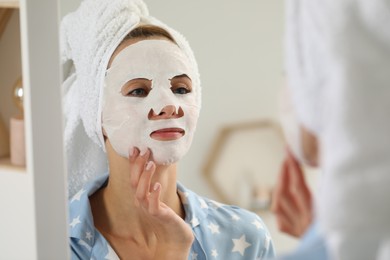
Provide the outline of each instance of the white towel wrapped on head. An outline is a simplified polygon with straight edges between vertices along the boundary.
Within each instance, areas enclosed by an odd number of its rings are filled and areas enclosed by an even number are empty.
[[[61,53],[62,63],[72,60],[75,72],[67,78],[63,84],[65,124],[64,136],[68,164],[68,184],[70,197],[82,187],[85,182],[108,171],[101,125],[101,109],[102,87],[109,60],[117,47],[129,32],[141,24],[150,24],[158,26],[168,31],[176,41],[178,45],[188,57],[193,66],[196,76],[192,82],[200,92],[200,82],[197,64],[189,44],[181,34],[149,15],[146,5],[140,0],[84,0],[76,11],[65,16],[61,24]]]

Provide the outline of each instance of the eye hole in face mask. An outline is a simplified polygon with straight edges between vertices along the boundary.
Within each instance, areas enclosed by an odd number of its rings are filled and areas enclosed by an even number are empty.
[[[180,95],[184,95],[192,92],[192,82],[190,78],[186,75],[185,74],[177,76],[176,76],[170,80],[171,82],[171,89],[174,94]]]
[[[121,92],[122,96],[135,97],[142,98],[147,96],[152,88],[152,81],[148,79],[142,78],[136,78],[138,79],[133,79],[129,81],[122,87]]]

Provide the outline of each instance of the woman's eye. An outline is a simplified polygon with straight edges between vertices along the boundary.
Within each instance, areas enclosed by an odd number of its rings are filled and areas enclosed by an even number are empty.
[[[183,95],[186,94],[190,93],[191,91],[184,87],[179,87],[174,89],[171,91],[175,94]]]
[[[141,88],[137,88],[139,89],[135,89],[131,91],[126,95],[128,96],[141,97],[145,97],[149,94],[148,93],[145,89]]]
[[[133,79],[128,81],[127,83],[122,86],[121,92],[123,96],[132,97],[136,97],[140,98],[145,97],[148,95],[151,90],[151,86],[152,84],[151,80],[146,79],[142,78],[136,78],[138,79]]]

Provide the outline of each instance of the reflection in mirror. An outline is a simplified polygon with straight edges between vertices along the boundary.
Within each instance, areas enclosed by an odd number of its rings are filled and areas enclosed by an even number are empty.
[[[250,1],[244,4],[233,1],[198,1],[185,4],[177,0],[166,3],[159,1],[146,1],[151,15],[165,23],[152,19],[147,15],[146,8],[140,1],[85,0],[79,9],[79,1],[61,0],[62,26],[62,57],[65,65],[64,76],[65,145],[67,153],[70,197],[70,231],[72,252],[80,257],[90,255],[90,248],[97,247],[109,257],[131,258],[137,255],[143,258],[153,257],[157,254],[164,259],[169,259],[173,251],[176,257],[189,255],[207,258],[212,257],[254,259],[261,255],[274,256],[274,245],[290,249],[295,244],[278,233],[269,211],[251,213],[243,209],[220,204],[217,192],[202,174],[202,167],[208,159],[209,152],[220,128],[228,125],[267,120],[277,121],[277,95],[283,83],[282,70],[283,1]],[[238,168],[236,173],[218,174],[219,186],[241,179],[240,158],[237,154],[227,160]],[[191,86],[184,84],[172,90],[169,80],[184,73],[190,78]],[[127,82],[141,78],[152,80],[152,89],[141,82],[126,93],[120,91]],[[268,175],[261,176],[269,189],[277,173],[273,168]],[[241,146],[240,149],[252,155],[257,154],[255,148]],[[199,250],[197,243],[210,247],[208,251]],[[263,165],[258,165],[253,173],[262,172]],[[175,30],[185,35],[192,48],[187,43]],[[213,244],[216,235],[222,238],[217,245]],[[259,141],[258,146],[268,146],[267,142]],[[281,137],[276,149],[281,150]],[[198,62],[199,70],[194,58],[193,52]],[[230,224],[235,221],[235,228]],[[269,159],[277,161],[277,157]]]
[[[285,150],[282,133],[278,124],[270,120],[261,120],[248,123],[243,123],[232,125],[222,128],[215,141],[204,167],[204,172],[207,179],[220,199],[225,203],[231,203],[255,211],[268,210],[271,205],[271,191],[276,182],[277,173],[284,157]],[[241,158],[237,161],[233,158]]]

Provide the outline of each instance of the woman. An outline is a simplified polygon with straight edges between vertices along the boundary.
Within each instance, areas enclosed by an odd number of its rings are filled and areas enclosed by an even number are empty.
[[[180,34],[148,15],[146,7],[141,1],[128,1],[86,0],[75,13],[65,18],[63,22],[63,44],[67,58],[73,61],[76,72],[66,84],[65,110],[67,114],[65,134],[70,172],[70,185],[91,179],[91,169],[96,170],[97,158],[107,157],[108,161],[106,172],[89,182],[70,200],[70,239],[72,259],[258,259],[272,257],[274,252],[268,231],[257,215],[236,207],[223,205],[199,196],[177,183],[176,163],[185,155],[191,143],[200,108],[200,84],[196,63],[188,44]],[[80,145],[86,140],[93,140],[95,144]],[[104,152],[98,152],[99,141]],[[82,159],[74,158],[81,153]]]

